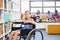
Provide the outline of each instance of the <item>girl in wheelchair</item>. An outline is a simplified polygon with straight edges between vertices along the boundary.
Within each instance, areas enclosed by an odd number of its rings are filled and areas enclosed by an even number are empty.
[[[31,23],[35,25],[36,24],[34,20],[33,19],[32,17],[31,19],[31,15],[30,11],[25,11],[25,20],[21,20],[24,22],[26,22]],[[9,40],[13,40],[12,39],[14,35],[14,40],[17,40],[18,35],[21,33],[21,30],[17,30],[13,31],[10,33]],[[30,26],[29,27],[30,29]],[[32,27],[31,26],[31,28],[32,28]]]

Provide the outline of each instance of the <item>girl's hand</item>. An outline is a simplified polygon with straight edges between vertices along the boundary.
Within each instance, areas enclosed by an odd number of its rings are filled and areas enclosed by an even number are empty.
[[[31,20],[27,20],[28,23],[36,24],[36,23],[33,19]]]
[[[32,22],[29,20],[24,21],[30,23]]]
[[[29,20],[23,20],[23,22],[27,23],[31,23],[30,22]]]

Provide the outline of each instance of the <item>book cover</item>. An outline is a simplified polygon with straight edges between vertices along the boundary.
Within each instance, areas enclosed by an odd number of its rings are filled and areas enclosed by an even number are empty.
[[[3,4],[2,0],[0,0],[0,8],[2,8]]]
[[[0,36],[4,35],[3,34],[3,24],[0,24]]]

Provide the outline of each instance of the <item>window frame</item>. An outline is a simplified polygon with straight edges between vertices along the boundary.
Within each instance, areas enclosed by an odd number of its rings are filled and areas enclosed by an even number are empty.
[[[42,1],[29,1],[30,4],[30,11],[31,11],[31,8],[42,8],[42,13],[46,13],[44,12],[44,8],[55,8],[55,10],[57,10],[57,8],[60,8],[60,6],[55,6],[57,5],[56,2],[58,2],[58,1],[55,0],[55,1],[43,1],[43,0]],[[31,7],[31,2],[42,2],[42,7],[38,6],[38,7]],[[54,6],[44,6],[44,4],[43,4],[44,2],[54,2],[55,3]],[[59,10],[58,12],[60,12]],[[60,2],[60,1],[59,2]]]

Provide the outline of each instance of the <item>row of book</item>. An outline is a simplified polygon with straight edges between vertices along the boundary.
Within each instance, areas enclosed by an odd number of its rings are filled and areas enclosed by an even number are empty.
[[[11,4],[10,0],[4,0],[4,5],[3,3],[3,0],[0,0],[0,20],[1,20],[3,16],[3,19],[4,23],[0,23],[0,37],[5,33],[7,33],[10,29],[10,21],[9,23],[10,18],[10,14]],[[3,4],[4,6],[4,7],[3,9]],[[4,14],[4,16],[1,15]],[[4,11],[4,12],[3,13],[3,11]],[[1,37],[0,39],[1,40]]]

